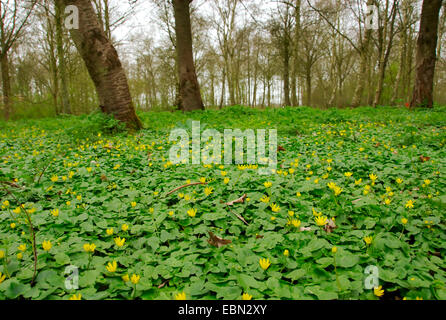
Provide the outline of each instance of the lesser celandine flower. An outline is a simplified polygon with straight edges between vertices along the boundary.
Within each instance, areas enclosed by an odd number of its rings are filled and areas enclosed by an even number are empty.
[[[251,295],[247,293],[243,293],[242,298],[242,300],[250,300],[252,299],[252,295]]]
[[[78,295],[74,294],[68,299],[70,300],[81,300],[82,296],[80,292]]]
[[[126,224],[123,224],[121,228],[122,228],[123,231],[127,231],[129,228],[130,227]]]
[[[271,264],[269,259],[263,259],[265,258],[259,260],[260,267],[264,270],[267,270]]]
[[[18,250],[22,251],[22,252],[26,250],[27,247],[26,244],[21,244],[18,248]]]
[[[414,208],[414,201],[412,200],[408,200],[405,205],[406,208]]]
[[[96,249],[96,245],[92,243],[93,244],[87,244],[89,243],[85,244],[84,243],[83,247],[85,251],[90,253],[94,253],[95,249]]]
[[[115,261],[111,262],[109,262],[106,267],[106,268],[109,272],[114,273],[117,269],[117,262]]]
[[[6,276],[7,275],[5,275],[0,272],[0,284],[5,280]]]
[[[181,292],[183,293],[179,293],[175,295],[175,300],[186,300],[186,296],[185,292]]]
[[[11,229],[15,229],[16,227],[16,223],[11,223],[10,225]]]
[[[317,217],[316,216],[315,221],[318,226],[324,226],[327,222],[327,217],[323,216],[319,216],[321,217]]]
[[[134,207],[136,207],[137,203],[133,201],[132,203],[131,201],[131,206]]]
[[[114,239],[115,243],[118,247],[120,247],[124,246],[126,239],[124,238],[120,239],[122,238],[118,237]]]
[[[16,207],[13,211],[13,213],[18,214],[21,212],[21,208],[20,207]]]
[[[408,223],[408,219],[406,218],[402,218],[401,221],[401,223],[405,225],[406,224]]]
[[[112,228],[108,228],[106,231],[107,235],[110,235],[108,236],[113,235],[114,231],[114,229]]]
[[[224,184],[228,184],[230,180],[230,179],[226,177],[225,179],[224,177]]]
[[[373,237],[371,236],[366,236],[368,237],[364,237],[364,242],[368,245],[370,245],[372,242],[373,241]]]
[[[264,183],[264,185],[266,188],[270,188],[272,186],[272,182],[268,181]]]
[[[52,245],[50,241],[45,241],[47,240],[43,241],[42,246],[45,251],[49,251],[52,247]]]
[[[268,196],[264,195],[260,200],[261,202],[268,203],[270,199]]]
[[[192,208],[188,210],[187,213],[190,217],[195,217],[197,212],[197,210]]]
[[[383,290],[381,285],[379,286],[374,288],[374,295],[378,297],[380,297],[384,295],[384,290]]]
[[[140,276],[135,274],[133,274],[130,279],[132,283],[136,285],[137,284],[138,284],[140,280]]]
[[[297,228],[301,225],[301,221],[297,219],[292,219],[291,221],[290,219],[290,224],[294,226],[296,228]]]
[[[0,251],[0,259],[3,259],[5,256],[5,251],[1,250]]]
[[[334,255],[337,251],[337,247],[335,245],[334,248],[333,246],[331,250]]]
[[[129,282],[130,280],[130,278],[128,274],[127,274],[123,276],[122,275],[122,280],[125,282]]]
[[[54,210],[50,210],[50,212],[54,217],[58,217],[59,215],[59,209],[52,209]]]
[[[284,255],[284,256],[288,257],[289,255],[289,250],[285,249],[283,253]]]
[[[211,187],[206,187],[204,190],[205,195],[208,196],[213,192],[213,188]]]
[[[271,210],[274,212],[279,212],[280,210],[280,206],[274,203],[272,204],[271,205]]]

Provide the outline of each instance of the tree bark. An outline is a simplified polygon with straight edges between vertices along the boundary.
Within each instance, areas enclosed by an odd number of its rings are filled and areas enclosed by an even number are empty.
[[[100,104],[100,107],[103,112],[113,115],[116,119],[126,123],[127,127],[136,130],[142,128],[142,124],[136,114],[130,93],[127,78],[124,71],[116,50],[107,37],[101,27],[90,0],[63,0],[65,6],[72,5],[76,6],[79,10],[79,29],[74,29],[70,30],[71,35],[76,46],[82,58],[95,85]]]
[[[442,0],[423,0],[419,34],[417,42],[416,67],[416,73],[411,108],[418,107],[422,107],[433,108],[433,88],[436,58],[437,40],[439,16],[440,9],[442,4]]]
[[[1,64],[2,86],[3,94],[4,114],[5,120],[9,120],[11,113],[11,108],[12,110],[10,98],[11,96],[11,84],[9,70],[9,62],[8,53],[6,52],[5,51],[1,57],[0,66]]]
[[[64,8],[62,0],[56,0],[55,9],[56,31],[56,43],[58,62],[58,67],[61,86],[61,93],[62,113],[69,114],[71,113],[71,109],[68,90],[67,81],[65,54],[63,46],[63,27],[62,29],[63,21],[62,13]]]
[[[193,0],[174,0],[173,3],[175,19],[176,41],[176,46],[178,61],[179,89],[180,91],[179,104],[179,108],[184,111],[200,110],[204,110],[204,106],[202,101],[193,58],[192,37],[190,17],[190,4]]]

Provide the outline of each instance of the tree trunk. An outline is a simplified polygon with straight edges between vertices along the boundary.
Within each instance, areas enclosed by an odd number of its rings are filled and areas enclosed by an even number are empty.
[[[9,120],[11,114],[11,110],[12,108],[10,99],[11,95],[11,86],[9,70],[9,62],[8,53],[6,52],[5,51],[1,57],[0,66],[1,64],[2,86],[3,94],[4,114],[5,120]]]
[[[176,41],[176,46],[178,61],[179,89],[180,91],[179,108],[184,111],[204,110],[204,106],[201,98],[200,89],[197,78],[194,63],[193,57],[192,38],[190,16],[190,6],[191,0],[174,0],[173,3],[175,19]]]
[[[59,62],[58,67],[61,86],[61,91],[62,113],[69,114],[71,113],[71,109],[67,84],[67,80],[66,65],[65,57],[63,45],[63,28],[62,30],[63,20],[62,13],[64,9],[63,5],[62,0],[56,0],[55,8],[56,30],[56,42],[58,61]]]
[[[117,119],[126,123],[127,127],[133,129],[141,129],[142,125],[135,112],[129,89],[127,78],[120,61],[117,52],[114,47],[106,36],[99,23],[97,16],[91,3],[89,0],[63,0],[65,5],[75,5],[79,10],[79,29],[73,29],[69,31],[78,50],[83,59],[96,88],[100,104],[101,111],[112,115]]]
[[[418,107],[424,107],[433,108],[433,87],[436,59],[437,39],[439,16],[440,9],[442,4],[442,0],[424,0],[423,2],[420,26],[419,34],[417,44],[416,67],[416,74],[412,100],[411,103],[411,108]]]

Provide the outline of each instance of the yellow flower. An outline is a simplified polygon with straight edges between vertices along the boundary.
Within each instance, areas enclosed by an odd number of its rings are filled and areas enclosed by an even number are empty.
[[[16,223],[11,223],[10,225],[11,229],[15,229],[16,227]]]
[[[117,269],[117,263],[118,262],[114,261],[111,263],[109,262],[106,267],[106,268],[109,272],[114,273]]]
[[[271,264],[269,260],[270,259],[260,259],[259,262],[260,266],[263,270],[267,270],[268,268]]]
[[[195,217],[197,212],[197,210],[192,208],[188,210],[187,213],[190,217]]]
[[[350,177],[354,174],[351,172],[346,172],[343,174],[347,177]]]
[[[149,213],[154,213],[154,208],[152,207],[150,208],[149,209]]]
[[[424,181],[425,186],[426,185],[430,185],[431,184],[431,180],[427,179],[425,180]]]
[[[408,200],[405,205],[406,208],[414,208],[414,201],[412,200]]]
[[[371,236],[366,236],[368,237],[364,237],[364,239],[363,239],[367,245],[370,245],[372,243],[373,239],[373,237]]]
[[[70,297],[69,300],[81,300],[82,296],[80,292],[78,295],[74,294],[72,294],[74,295]]]
[[[69,202],[68,200],[66,203],[67,206],[70,206],[71,204],[70,200]]]
[[[14,212],[12,213],[19,214],[21,212],[21,208],[19,207],[18,207],[12,211]]]
[[[399,178],[397,178],[396,181],[399,185],[400,184],[403,182],[403,179]]]
[[[333,252],[331,253],[336,253],[337,252],[337,248],[335,245],[334,247],[332,247],[331,251]]]
[[[25,251],[27,247],[26,244],[22,244],[18,247],[18,251],[19,250],[23,252]]]
[[[125,282],[129,282],[130,280],[130,278],[128,274],[127,274],[123,276],[122,275],[122,280]]]
[[[17,254],[17,259],[20,260],[23,258],[23,254],[24,253],[20,252],[18,253]]]
[[[313,207],[312,209],[313,215],[317,217],[321,216],[322,214],[322,212],[317,212]]]
[[[328,182],[330,183],[327,183],[328,188],[333,190],[336,186],[337,185],[333,182]]]
[[[247,293],[243,293],[242,298],[242,300],[250,300],[252,299],[252,295],[250,295]]]
[[[272,204],[271,205],[271,209],[272,211],[277,213],[278,212],[280,211],[280,206],[274,203]]]
[[[175,300],[186,300],[186,296],[185,292],[181,292],[183,293],[177,293],[179,294],[175,295]]]
[[[374,182],[376,181],[378,177],[374,174],[370,174],[369,177],[373,183]]]
[[[270,188],[272,186],[272,182],[269,181],[264,183],[265,188]]]
[[[7,200],[6,199],[3,203],[4,206],[7,207],[10,205],[9,201]]]
[[[5,275],[0,272],[0,284],[5,280],[6,276],[7,275]]]
[[[406,218],[402,218],[401,221],[401,223],[405,225],[406,224],[408,223],[408,219]]]
[[[289,222],[296,228],[297,228],[301,225],[301,221],[297,219],[293,219]]]
[[[213,192],[213,188],[211,187],[206,187],[204,190],[205,195],[208,196]]]
[[[114,239],[115,243],[118,247],[120,247],[124,246],[125,241],[126,239],[124,238],[120,239],[122,238],[118,237]]]
[[[206,182],[206,178],[204,177],[202,177],[198,180],[202,183],[205,183]]]
[[[316,217],[315,220],[316,224],[319,226],[324,226],[327,222],[327,217],[323,216],[318,216],[320,217]]]
[[[391,201],[389,198],[386,198],[384,201],[385,204],[388,205],[392,202]]]
[[[3,259],[5,256],[5,251],[1,250],[0,251],[0,259]]]
[[[384,290],[383,290],[381,285],[379,286],[374,288],[374,295],[378,297],[380,297],[384,295]]]
[[[127,231],[129,228],[130,227],[126,224],[123,224],[121,228],[122,228],[123,231]]]
[[[268,203],[270,199],[268,196],[264,195],[260,200],[261,202]]]
[[[333,190],[336,196],[337,196],[341,193],[343,189],[338,186],[335,186]]]
[[[50,212],[54,217],[58,217],[59,215],[59,209],[52,209],[54,210],[50,210]]]
[[[288,215],[292,217],[293,215],[294,217],[294,211],[288,211]]]
[[[50,241],[43,241],[42,246],[45,251],[49,251],[52,247],[52,245]]]
[[[130,279],[132,283],[136,285],[137,284],[138,284],[140,280],[140,276],[135,274],[133,274]]]
[[[226,177],[225,179],[224,177],[224,184],[228,184],[230,180],[230,179]]]
[[[53,182],[57,182],[58,180],[58,176],[57,175],[53,175],[51,178],[52,183]]]
[[[227,174],[227,172],[225,171],[221,171],[221,175],[224,176],[228,175]]]
[[[361,184],[362,180],[363,179],[357,179],[359,180],[355,180],[355,185],[357,185]]]
[[[285,249],[283,253],[284,255],[284,256],[288,257],[289,255],[289,250]]]
[[[297,192],[296,195],[297,197],[301,197],[301,193],[299,192]]]
[[[83,247],[86,252],[89,252],[94,253],[95,249],[96,249],[96,245],[94,244],[87,244],[89,243],[85,244],[84,243]]]
[[[138,204],[137,203],[133,201],[132,203],[131,201],[131,206],[134,207]]]
[[[170,211],[168,212],[169,216],[173,216],[174,215],[174,211]]]
[[[111,236],[112,234],[113,236],[114,230],[113,228],[112,228],[108,228],[106,231],[107,235]]]

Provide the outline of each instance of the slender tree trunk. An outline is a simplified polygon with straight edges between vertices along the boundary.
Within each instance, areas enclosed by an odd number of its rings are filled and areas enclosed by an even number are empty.
[[[306,100],[306,104],[309,108],[311,106],[312,100],[312,86],[311,81],[312,83],[311,72],[311,67],[309,70],[307,67],[307,71],[305,75],[306,81]]]
[[[125,122],[128,128],[137,129],[142,128],[142,124],[136,114],[129,90],[128,81],[118,56],[117,52],[101,28],[98,19],[91,2],[88,0],[64,0],[65,6],[74,5],[79,9],[79,29],[73,29],[69,31],[78,50],[84,61],[90,75],[95,85],[99,100],[101,110],[106,113],[113,115],[116,119]]]
[[[71,109],[68,90],[67,79],[66,67],[65,54],[63,46],[63,27],[62,29],[63,20],[62,13],[64,9],[63,5],[62,0],[56,0],[55,10],[56,30],[56,42],[58,61],[58,72],[60,79],[61,87],[61,91],[62,113],[71,114]]]
[[[176,41],[176,45],[178,61],[179,89],[180,91],[180,109],[184,111],[199,110],[203,110],[204,108],[200,92],[200,88],[198,82],[193,57],[192,38],[190,16],[190,6],[191,0],[174,0],[173,3],[175,19]]]
[[[417,44],[416,67],[416,73],[415,82],[411,104],[411,108],[418,107],[424,107],[433,108],[433,87],[436,59],[437,39],[439,16],[440,9],[442,4],[442,0],[424,0],[423,2],[419,34]]]

